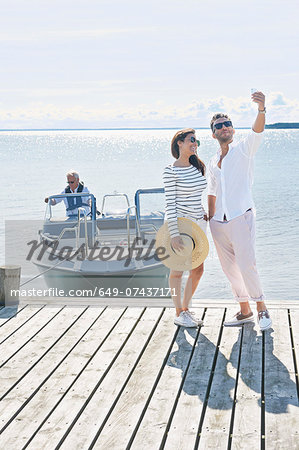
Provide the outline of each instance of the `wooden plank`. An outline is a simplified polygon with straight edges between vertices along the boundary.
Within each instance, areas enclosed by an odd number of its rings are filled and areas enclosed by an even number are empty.
[[[15,331],[19,329],[21,330],[25,325],[29,321],[41,312],[44,307],[42,304],[41,306],[37,307],[32,306],[28,306],[21,312],[14,316],[10,320],[9,318],[2,324],[3,328],[0,329],[0,342],[4,340],[8,336]]]
[[[122,307],[126,306],[133,307],[173,307],[173,301],[169,298],[163,297],[147,298],[143,297],[139,298],[132,298],[126,297],[122,298],[100,297],[90,297],[86,298],[82,297],[55,297],[48,297],[40,298],[24,297],[20,300],[19,307],[23,306],[27,304],[36,306],[48,304],[59,306],[60,304],[62,306],[66,304],[69,306],[109,306]],[[237,302],[231,299],[212,299],[192,298],[192,307],[198,308],[200,307],[215,308],[232,306],[235,307]],[[299,301],[281,299],[267,301],[267,305],[268,309],[275,308],[286,309],[290,308],[295,309],[299,309]]]
[[[10,419],[34,392],[48,375],[53,371],[59,362],[73,345],[77,342],[80,337],[88,327],[94,321],[94,311],[88,309],[80,318],[76,323],[74,327],[70,329],[54,347],[51,351],[46,354],[41,360],[32,370],[28,376],[20,380],[17,387],[17,396],[15,391],[10,392],[2,402],[1,409],[1,414],[2,424],[7,423]],[[56,339],[62,331],[56,330]]]
[[[47,419],[29,444],[28,448],[37,449],[35,448],[52,449],[56,446],[80,411],[83,406],[89,407],[94,399],[94,395],[99,395],[103,400],[103,405],[101,402],[96,404],[96,412],[91,421],[85,423],[87,430],[104,407],[105,409],[105,401],[111,407],[111,399],[106,388],[102,387],[101,380],[109,386],[110,389],[118,391],[119,385],[111,375],[113,372],[121,380],[126,377],[126,369],[119,363],[119,358],[122,358],[124,363],[130,368],[135,350],[138,352],[148,334],[148,330],[152,326],[153,322],[149,316],[158,316],[159,310],[147,310],[141,320],[138,320],[144,309],[133,309],[128,309],[96,354],[92,361],[76,381],[76,382],[63,398],[62,402],[58,405]],[[51,398],[54,392],[45,392],[44,389],[39,397],[39,409],[36,413],[32,406],[31,418],[30,420],[24,410],[23,418],[26,422],[23,432],[27,434],[27,427],[33,415],[38,425],[45,417],[43,405],[47,399]],[[133,338],[133,347],[127,344],[130,340],[129,336],[133,331],[133,336],[136,334],[137,341]],[[53,386],[57,399],[57,381]],[[87,398],[91,399],[90,403],[86,403]],[[58,388],[63,380],[60,378]],[[83,420],[81,414],[78,421]],[[50,434],[51,440],[48,439]],[[61,377],[64,376],[62,372]]]
[[[137,449],[144,448],[159,448],[168,424],[177,395],[191,355],[192,349],[195,343],[193,356],[189,367],[190,373],[187,383],[184,384],[179,401],[182,402],[182,407],[187,406],[191,401],[196,412],[192,415],[197,426],[199,417],[207,386],[220,326],[223,315],[223,308],[216,311],[207,311],[204,321],[205,326],[201,328],[197,341],[197,331],[194,329],[181,329],[174,344],[161,378],[157,386],[134,440],[131,448]],[[185,427],[192,430],[192,417],[187,416],[185,420],[190,421]],[[176,439],[179,439],[179,433],[176,432]]]
[[[294,369],[294,363],[291,342],[289,324],[287,311],[272,310],[271,315],[273,323],[272,327],[274,331],[265,333],[265,420],[266,430],[265,437],[267,449],[271,450],[282,449],[299,448],[299,413],[296,383]]]
[[[74,322],[83,311],[81,308],[65,308],[61,313],[42,330],[39,337],[37,337],[31,341],[6,364],[1,369],[1,376],[2,380],[0,386],[0,399],[10,389],[23,378],[25,374],[29,371],[27,376],[29,375],[31,370],[34,366],[48,351],[52,345],[54,345],[56,340],[61,336],[62,336],[65,330],[74,323]],[[19,345],[22,346],[22,336],[19,334]]]
[[[196,307],[200,306],[205,307],[236,307],[236,301],[232,299],[212,299],[192,298],[192,306]],[[270,309],[274,308],[275,309],[286,309],[291,308],[295,310],[299,309],[299,302],[295,300],[278,299],[276,300],[267,300],[267,308]],[[255,311],[255,308],[252,310]],[[252,303],[252,307],[254,306]]]
[[[131,419],[135,425],[139,412],[143,407],[155,379],[156,373],[159,371],[169,344],[169,337],[174,334],[173,315],[173,310],[166,310],[143,354],[132,376],[127,383],[123,392],[121,390],[123,383],[126,383],[128,376],[148,337],[156,324],[161,312],[157,310],[148,310],[146,318],[147,335],[143,335],[144,324],[140,324],[139,331],[137,327],[129,342],[127,351],[134,356],[128,361],[124,352],[119,356],[118,364],[113,367],[97,392],[61,448],[83,448],[90,444],[106,417],[113,402],[121,391],[122,394],[106,424],[109,430],[109,438],[114,441],[112,446],[108,445],[101,448],[124,448],[124,446],[114,447],[120,436],[126,444],[130,437],[131,427],[126,420]],[[119,426],[113,426],[111,434],[109,424],[114,418]],[[105,426],[103,432],[106,438],[107,429]],[[117,429],[117,434],[114,440],[114,433]],[[140,384],[140,390],[135,390],[134,387],[138,388]],[[120,367],[122,373],[118,372]]]
[[[232,412],[235,387],[240,346],[241,327],[223,327],[223,331],[218,355],[209,398],[199,442],[199,448],[204,449],[209,449],[226,450],[228,446],[231,416]],[[236,312],[236,306],[234,307],[229,307],[226,312],[226,319],[232,317]],[[191,410],[188,414],[195,414]]]
[[[148,309],[138,324],[126,345],[123,349],[116,362],[112,367],[96,392],[62,445],[62,448],[70,448],[79,449],[85,447],[90,444],[100,426],[104,420],[112,405],[120,392],[123,392],[123,385],[128,382],[128,378],[142,350],[156,325],[161,329],[162,325],[158,321],[163,311],[155,309]],[[123,432],[128,436],[130,431],[126,427],[122,427]],[[124,390],[127,392],[127,385]]]
[[[8,448],[22,448],[66,391],[70,388],[66,396],[45,423],[28,448],[53,448],[65,431],[117,352],[117,341],[120,347],[127,335],[122,326],[117,328],[100,353],[86,369],[71,388],[72,383],[100,340],[102,328],[95,326],[41,388],[3,433],[1,437],[1,444]],[[269,330],[265,332],[266,351],[265,355],[266,371],[272,375],[265,379],[266,449],[298,448],[298,407],[295,402],[294,391],[294,366],[288,326],[285,321],[286,310],[271,309],[274,333]],[[159,368],[157,354],[161,361],[173,336],[172,309],[169,313],[169,318],[159,330],[164,339],[152,338],[105,425],[94,448],[124,448],[137,422]],[[233,448],[260,448],[260,409],[261,353],[261,334],[247,325],[244,330],[240,375],[237,393],[237,401],[232,443]],[[62,446],[68,449],[87,448],[110,408],[133,365],[137,352],[131,357],[131,353],[135,351],[134,345],[144,333],[140,324],[109,371]],[[228,410],[220,410],[219,416],[213,404],[219,400],[214,395],[220,392],[222,371],[226,394],[232,393],[229,388],[231,381],[228,377],[235,378],[236,350],[233,345],[233,333],[239,334],[238,328],[225,328],[220,348],[220,353],[213,380],[199,448],[227,448],[227,430],[217,433],[212,430],[217,424],[228,421],[224,417]],[[136,447],[138,432],[133,448],[158,448],[161,440],[155,440],[161,426],[163,435],[181,380],[179,368],[183,370],[190,355],[191,335],[185,331],[185,336],[178,335],[182,352],[175,353],[176,375],[170,373],[170,367],[166,366],[145,416],[145,420],[150,410],[154,421],[144,429],[148,435],[140,447]],[[35,367],[2,402],[0,416],[7,420],[36,388],[39,383],[61,359],[91,321],[93,315],[90,308],[71,329],[71,333],[54,346]],[[166,448],[184,448],[184,441],[180,438],[195,418],[198,425],[202,405],[198,401],[196,390],[199,377],[191,377],[190,372],[205,369],[206,365],[195,358],[195,350],[166,442]],[[49,325],[20,351],[15,363],[20,376],[36,357],[44,352],[67,327],[60,321],[60,325],[52,328],[52,333],[45,332]],[[295,307],[291,312],[294,316],[292,322],[298,363],[298,311]],[[5,377],[0,373],[2,384],[9,372],[14,372],[14,365],[8,365]],[[169,376],[165,381],[166,387],[164,392],[161,382],[167,369]],[[82,308],[70,308],[69,314],[73,316],[74,309],[82,312]],[[106,319],[103,323],[107,332],[113,321],[107,325]],[[161,401],[154,403],[155,395],[162,396]],[[154,323],[153,317],[148,317],[146,324]],[[192,434],[185,434],[185,439],[193,438]],[[225,342],[227,330],[231,337]],[[187,390],[189,383],[195,392]],[[207,320],[202,332],[207,331]],[[281,411],[284,406],[288,407],[286,412]],[[210,313],[216,313],[214,306]],[[214,446],[215,440],[221,444]],[[133,323],[131,316],[128,325]]]
[[[58,306],[63,305],[67,302],[67,306],[92,306],[103,307],[107,306],[114,307],[154,307],[158,308],[165,307],[174,307],[172,299],[169,297],[131,297],[126,297],[66,297],[32,298],[26,298],[22,300],[21,304],[28,304],[37,306],[44,304],[49,304]]]
[[[92,354],[101,344],[124,310],[107,309],[89,330],[81,340],[81,337],[94,321],[97,316],[101,313],[101,309],[89,308],[77,323],[72,331],[73,336],[66,334],[62,340],[54,347],[53,354],[47,354],[29,379],[19,384],[18,389],[18,395],[8,399],[8,406],[1,412],[2,420],[9,420],[23,402],[26,406],[14,418],[13,422],[3,432],[1,438],[9,448],[17,448],[26,443],[35,431],[38,425],[61,399],[64,392],[71,387],[76,378],[87,363],[92,362]],[[60,360],[72,346],[78,342],[74,349],[56,370],[57,360],[56,354]],[[45,383],[41,385],[44,379],[51,375]],[[26,398],[31,397],[29,404]]]
[[[297,397],[299,402],[299,312],[298,310],[290,309],[289,311],[290,317],[292,336],[293,347],[292,347],[294,362],[294,368],[296,380],[297,390]]]
[[[296,358],[297,366],[297,370],[299,370],[299,311],[294,309],[290,309],[290,314],[292,329],[293,338],[294,342],[294,347]]]
[[[18,305],[10,307],[2,307],[0,311],[0,328],[2,327],[8,322],[12,320],[18,315],[24,312],[26,309],[28,305],[26,304],[22,304],[22,306]]]
[[[232,445],[232,449],[244,449],[244,443],[246,443],[246,448],[251,448],[256,449],[260,448],[261,430],[261,412],[260,408],[261,396],[262,357],[262,335],[257,324],[255,325],[247,324],[244,326],[240,368],[237,390],[235,414],[233,428]],[[256,315],[256,310],[253,314]]]
[[[184,382],[183,387],[172,421],[167,437],[165,448],[170,449],[174,448],[187,449],[194,448],[201,416],[203,413],[203,408],[207,395],[212,368],[214,359],[217,352],[217,343],[224,314],[224,309],[208,309],[204,322],[204,326],[201,330],[186,378]],[[218,353],[220,360],[222,358]]]
[[[165,358],[170,348],[171,342],[177,330],[173,323],[173,319],[174,315],[173,310],[167,310],[163,317],[134,372],[111,415],[108,419],[97,438],[94,448],[125,448],[128,444],[131,432],[134,430],[150,396],[156,382],[157,383],[161,374],[161,369],[166,362]],[[203,310],[197,312],[198,317],[202,316]],[[73,437],[72,444],[76,441]],[[101,424],[97,424],[98,429]],[[81,440],[81,445],[85,444]]]
[[[52,308],[48,307],[41,310],[20,328],[18,330],[14,331],[5,338],[5,340],[0,347],[0,367],[2,367],[4,363],[23,347],[29,343],[42,328],[50,324],[51,320],[55,320],[55,316],[59,315],[63,309],[60,307],[56,308]]]

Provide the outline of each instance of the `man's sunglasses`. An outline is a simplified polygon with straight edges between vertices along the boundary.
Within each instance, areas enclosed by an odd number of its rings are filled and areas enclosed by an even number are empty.
[[[67,181],[67,184],[74,184],[76,182],[74,181]]]
[[[218,130],[222,128],[224,124],[226,128],[227,127],[232,127],[232,122],[230,121],[224,121],[226,122],[222,122],[220,123],[214,124],[214,130],[216,129]]]

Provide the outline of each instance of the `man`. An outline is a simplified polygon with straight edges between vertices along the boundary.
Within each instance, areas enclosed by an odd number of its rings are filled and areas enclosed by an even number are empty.
[[[67,216],[77,216],[79,207],[84,208],[87,214],[91,213],[90,212],[90,208],[91,202],[90,197],[86,196],[82,197],[78,195],[79,196],[51,199],[51,205],[55,205],[59,203],[63,200],[65,204]],[[89,193],[89,191],[79,179],[79,174],[75,171],[71,171],[66,174],[68,186],[60,194],[85,193]],[[49,199],[46,197],[44,202],[48,203]]]
[[[252,96],[252,101],[258,104],[258,113],[252,129],[244,140],[236,144],[233,141],[235,131],[229,117],[225,114],[219,113],[214,115],[211,121],[212,137],[217,140],[220,146],[217,154],[210,161],[208,169],[208,197],[210,228],[222,268],[230,282],[235,299],[240,303],[240,311],[232,319],[225,321],[224,326],[233,326],[253,321],[253,315],[249,303],[249,297],[256,302],[258,314],[258,321],[261,331],[271,327],[272,322],[264,302],[264,296],[256,266],[255,253],[255,220],[254,205],[251,190],[253,178],[253,158],[261,142],[265,124],[265,95],[261,92],[255,92]]]

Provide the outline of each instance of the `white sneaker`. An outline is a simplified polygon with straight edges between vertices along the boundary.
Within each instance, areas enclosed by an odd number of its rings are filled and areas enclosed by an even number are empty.
[[[251,312],[245,315],[240,312],[237,313],[237,314],[233,316],[234,317],[224,322],[224,326],[239,326],[245,323],[250,322],[254,322],[253,313]]]
[[[182,311],[179,316],[176,316],[174,320],[174,324],[185,327],[197,327],[197,323],[191,318],[189,314],[187,314],[187,311]]]
[[[271,319],[268,311],[266,310],[267,311],[262,311],[258,312],[258,323],[260,327],[260,330],[263,331],[270,328],[272,324],[272,320]]]
[[[203,320],[199,319],[201,318],[196,317],[196,315],[194,311],[186,310],[188,311],[185,311],[189,316],[192,320],[196,322],[198,326],[202,326],[203,324]]]

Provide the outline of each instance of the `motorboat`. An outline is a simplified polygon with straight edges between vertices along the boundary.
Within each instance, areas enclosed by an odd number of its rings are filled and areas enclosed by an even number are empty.
[[[147,199],[164,196],[164,188],[155,188],[151,189],[139,189],[134,195],[134,204],[130,204],[128,195],[123,193],[104,194],[100,211],[97,211],[96,197],[90,193],[80,193],[80,197],[88,197],[91,205],[91,213],[87,214],[85,208],[78,208],[78,215],[60,218],[53,215],[52,199],[63,198],[70,196],[78,196],[78,194],[63,194],[50,196],[42,229],[39,232],[39,243],[32,260],[44,277],[48,287],[63,290],[65,297],[80,292],[84,295],[98,297],[170,297],[170,290],[168,286],[169,269],[165,267],[157,256],[155,245],[155,234],[164,222],[164,211],[158,210],[141,212],[141,204],[146,203]],[[125,207],[121,210],[109,211],[107,205],[112,198],[118,198],[125,202]]]

